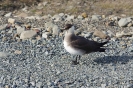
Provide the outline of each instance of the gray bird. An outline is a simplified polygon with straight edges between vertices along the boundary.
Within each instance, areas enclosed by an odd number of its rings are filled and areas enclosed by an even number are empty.
[[[101,43],[95,42],[97,41],[92,41],[80,36],[75,35],[74,33],[75,27],[71,24],[66,24],[64,30],[67,30],[65,34],[64,40],[63,44],[64,42],[64,47],[67,51],[68,52],[71,54],[76,55],[77,55],[75,60],[73,61],[72,61],[74,65],[79,64],[78,59],[77,61],[78,56],[80,60],[81,55],[87,54],[93,52],[105,52],[105,48],[103,48],[103,44],[104,46],[107,42],[108,44],[108,41]]]

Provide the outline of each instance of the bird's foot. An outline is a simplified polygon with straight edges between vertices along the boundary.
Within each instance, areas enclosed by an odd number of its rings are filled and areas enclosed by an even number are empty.
[[[76,60],[72,60],[72,65],[78,65],[80,63]]]

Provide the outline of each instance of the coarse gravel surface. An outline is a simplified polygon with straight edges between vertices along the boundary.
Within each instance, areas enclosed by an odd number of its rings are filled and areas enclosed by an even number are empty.
[[[74,60],[74,56],[69,54],[64,48],[63,45],[63,36],[53,36],[48,39],[42,38],[39,40],[34,41],[36,42],[32,42],[33,39],[21,40],[23,41],[12,40],[13,35],[9,33],[2,31],[1,30],[0,39],[0,88],[133,88],[133,42],[132,38],[128,37],[119,38],[114,40],[110,40],[108,44],[106,44],[106,51],[103,53],[98,52],[92,53],[82,56],[80,60],[78,65],[72,65],[72,60]],[[119,30],[124,30],[121,28],[116,26],[112,27],[108,27],[108,28],[96,22],[89,22],[86,24],[92,27],[92,26],[101,27],[101,29],[105,30],[106,28],[115,32]],[[43,26],[42,21],[34,20],[30,23],[34,26],[36,25],[38,26],[42,24]],[[82,29],[85,28],[85,24],[79,24],[80,20],[74,23],[77,27]],[[57,24],[61,27],[63,24],[63,22],[58,22],[60,23],[55,23]],[[4,37],[8,38],[4,41],[2,40],[3,36]],[[4,31],[10,31],[8,30],[12,28],[8,28]],[[21,21],[26,23],[25,20],[21,20]],[[26,20],[28,24],[29,21],[30,20]],[[130,27],[126,29],[130,30]],[[17,53],[13,53],[16,51]],[[2,24],[5,22],[1,23]],[[16,30],[12,31],[13,32]]]

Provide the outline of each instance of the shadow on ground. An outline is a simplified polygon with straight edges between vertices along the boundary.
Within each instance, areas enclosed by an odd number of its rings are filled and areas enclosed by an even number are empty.
[[[133,56],[104,56],[106,57],[101,57],[94,60],[92,60],[98,64],[104,64],[117,63],[125,64],[131,60],[133,60]]]

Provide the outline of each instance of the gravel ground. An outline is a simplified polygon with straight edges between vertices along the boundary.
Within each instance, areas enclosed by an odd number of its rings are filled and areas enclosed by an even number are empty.
[[[0,88],[133,88],[133,48],[132,46],[133,42],[132,38],[128,37],[124,38],[120,38],[115,40],[110,40],[108,44],[106,45],[107,49],[105,53],[95,52],[97,53],[91,53],[87,55],[82,56],[81,61],[80,59],[80,64],[76,65],[72,65],[71,62],[74,58],[74,56],[73,56],[66,52],[66,51],[63,46],[63,38],[58,36],[50,38],[51,39],[45,39],[43,38],[33,43],[31,39],[24,40],[20,41],[13,41],[9,38],[13,35],[8,37],[9,39],[3,42],[2,38],[8,35],[4,34],[6,35],[1,34],[0,37],[0,42],[1,40],[0,47]],[[109,27],[112,31],[116,31],[122,28],[118,27]],[[75,24],[80,26],[82,24],[75,23]],[[35,22],[39,22],[35,20],[33,23],[35,26]],[[99,27],[97,22],[96,24],[98,28]],[[105,26],[100,26],[101,28]],[[13,53],[16,52],[20,54]]]

